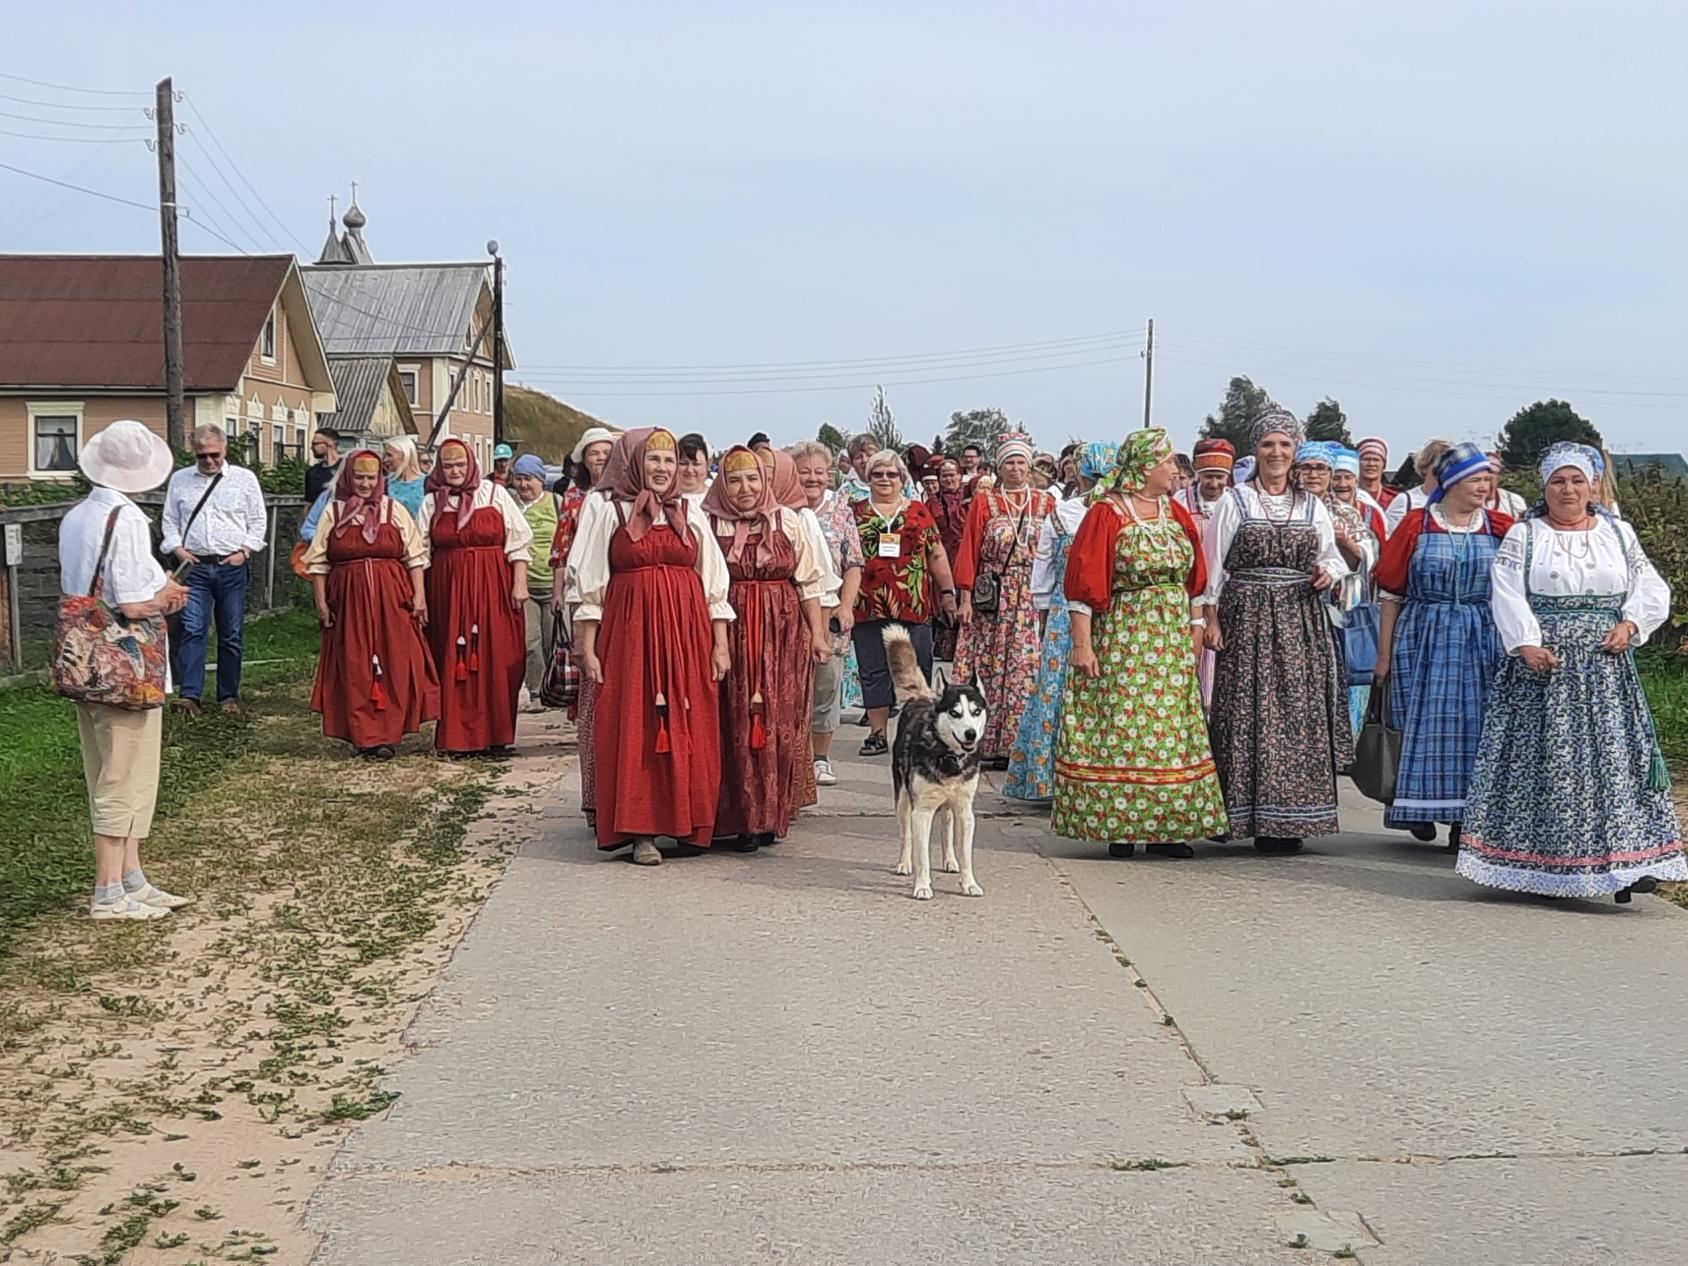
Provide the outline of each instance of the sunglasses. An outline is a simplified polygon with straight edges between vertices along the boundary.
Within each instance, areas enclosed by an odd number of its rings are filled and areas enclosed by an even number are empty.
[[[222,452],[199,452],[195,454],[195,460],[201,462],[221,459],[226,455]]]

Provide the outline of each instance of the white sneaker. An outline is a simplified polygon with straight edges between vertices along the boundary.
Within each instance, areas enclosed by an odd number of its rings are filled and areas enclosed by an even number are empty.
[[[175,895],[158,888],[149,882],[144,888],[126,894],[134,901],[144,905],[170,910],[178,909],[193,903],[193,898]]]
[[[95,920],[150,920],[167,917],[171,911],[166,907],[144,904],[133,899],[128,893],[112,901],[107,902],[93,901],[90,907],[90,917]]]
[[[827,758],[816,758],[814,762],[814,770],[816,783],[820,786],[831,786],[836,785],[838,780]]]

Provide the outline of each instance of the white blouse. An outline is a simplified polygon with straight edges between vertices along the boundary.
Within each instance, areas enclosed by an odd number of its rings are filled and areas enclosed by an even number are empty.
[[[382,504],[383,521],[391,523],[399,532],[405,551],[404,565],[407,569],[427,567],[429,560],[427,544],[405,507],[392,497],[385,497]],[[326,576],[333,570],[327,556],[340,502],[331,499],[324,509],[316,532],[303,559],[308,574]]]
[[[474,510],[497,506],[503,519],[505,530],[504,552],[511,562],[530,562],[533,537],[532,528],[517,501],[505,488],[484,478],[477,486],[472,497]],[[455,513],[455,508],[436,509],[438,493],[425,493],[415,524],[422,538],[425,566],[431,562],[431,521],[436,514]]]
[[[1203,542],[1209,578],[1207,591],[1202,600],[1206,605],[1216,606],[1227,579],[1225,561],[1237,532],[1243,524],[1245,515],[1281,521],[1285,513],[1292,514],[1296,523],[1306,522],[1307,506],[1311,507],[1311,523],[1316,532],[1319,547],[1317,563],[1336,583],[1351,571],[1335,542],[1333,524],[1327,507],[1319,500],[1304,494],[1296,498],[1274,497],[1273,513],[1269,515],[1261,496],[1252,485],[1243,485],[1227,491],[1217,504],[1203,532]]]
[[[1085,493],[1058,502],[1054,513],[1044,519],[1036,542],[1030,577],[1034,609],[1041,612],[1049,610],[1062,579],[1056,572],[1056,520],[1069,538],[1075,535],[1089,508]]]
[[[1401,493],[1394,498],[1384,512],[1387,533],[1392,534],[1397,530],[1409,511],[1422,510],[1429,502],[1429,495],[1421,488],[1414,488]]]
[[[823,609],[836,608],[839,604],[839,593],[843,582],[834,567],[831,550],[817,515],[813,509],[805,506],[796,511],[805,533],[809,538],[809,548],[816,553],[824,572],[821,584],[820,601]]]
[[[582,505],[576,534],[566,563],[568,580],[565,596],[576,621],[601,622],[604,601],[611,575],[609,556],[611,541],[621,524],[609,493],[592,493]],[[682,498],[686,506],[688,526],[699,542],[696,565],[712,621],[732,621],[736,616],[728,598],[730,579],[724,554],[712,538],[707,515],[695,504]],[[665,520],[658,520],[652,531],[671,531]]]
[[[1670,608],[1671,589],[1647,558],[1630,523],[1600,518],[1589,531],[1562,531],[1540,518],[1517,523],[1508,533],[1497,552],[1492,573],[1492,607],[1498,633],[1508,654],[1516,654],[1522,646],[1542,646],[1541,625],[1528,603],[1524,573],[1527,535],[1531,534],[1529,592],[1549,596],[1626,594],[1620,618],[1633,622],[1638,631],[1630,645],[1641,645],[1667,619]]]

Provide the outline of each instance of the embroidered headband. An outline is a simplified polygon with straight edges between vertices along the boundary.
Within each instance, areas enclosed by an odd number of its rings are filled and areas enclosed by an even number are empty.
[[[1283,434],[1295,445],[1299,446],[1304,437],[1303,425],[1292,413],[1283,409],[1273,409],[1253,421],[1250,430],[1251,443],[1257,447],[1262,440],[1271,434]]]
[[[1544,484],[1559,470],[1568,467],[1580,470],[1591,484],[1597,481],[1597,469],[1588,446],[1566,442],[1559,442],[1552,445],[1543,456],[1540,466],[1540,478]]]

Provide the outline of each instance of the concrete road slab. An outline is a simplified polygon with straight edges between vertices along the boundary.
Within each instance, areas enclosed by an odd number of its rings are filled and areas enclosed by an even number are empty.
[[[1688,1088],[1664,1074],[1684,1050],[1688,1004],[1688,912],[1646,897],[1627,907],[1579,901],[1556,902],[1488,892],[1457,877],[1441,848],[1377,829],[1379,807],[1353,797],[1344,802],[1345,836],[1309,842],[1303,855],[1263,858],[1245,843],[1199,847],[1195,861],[1111,860],[1100,847],[1038,835],[1037,842],[1138,967],[1216,1080],[1251,1085],[1264,1106],[1252,1123],[1269,1152],[1338,1157],[1505,1152],[1599,1152],[1688,1146]]]
[[[385,1082],[403,1096],[390,1116],[361,1130],[340,1157],[342,1168],[413,1168],[454,1163],[523,1168],[607,1165],[1104,1162],[1112,1158],[1226,1162],[1248,1157],[1235,1129],[1201,1120],[1180,1093],[1204,1079],[1047,864],[996,822],[980,823],[978,869],[987,897],[961,897],[954,875],[937,875],[935,901],[913,902],[907,880],[890,873],[897,851],[892,818],[805,816],[791,841],[754,855],[711,853],[644,870],[596,854],[581,824],[543,822],[494,894],[409,1036],[422,1048]]]
[[[349,1175],[332,1180],[313,1211],[313,1223],[328,1235],[319,1266],[529,1266],[549,1262],[698,1266],[699,1262],[791,1266],[1044,1266],[1064,1262],[1146,1266],[1306,1266],[1308,1254],[1287,1247],[1272,1221],[1283,1195],[1262,1172],[1215,1169],[1116,1174],[1091,1167],[1017,1167],[1004,1169],[858,1169],[804,1172],[737,1170],[649,1173],[506,1174],[470,1171],[427,1176]]]
[[[1513,1158],[1405,1164],[1347,1162],[1292,1167],[1293,1174],[1321,1206],[1359,1208],[1382,1243],[1360,1253],[1365,1266],[1424,1266],[1431,1263],[1481,1263],[1485,1266],[1671,1266],[1684,1260],[1685,1250],[1678,1212],[1688,1201],[1688,1155],[1607,1158]]]

